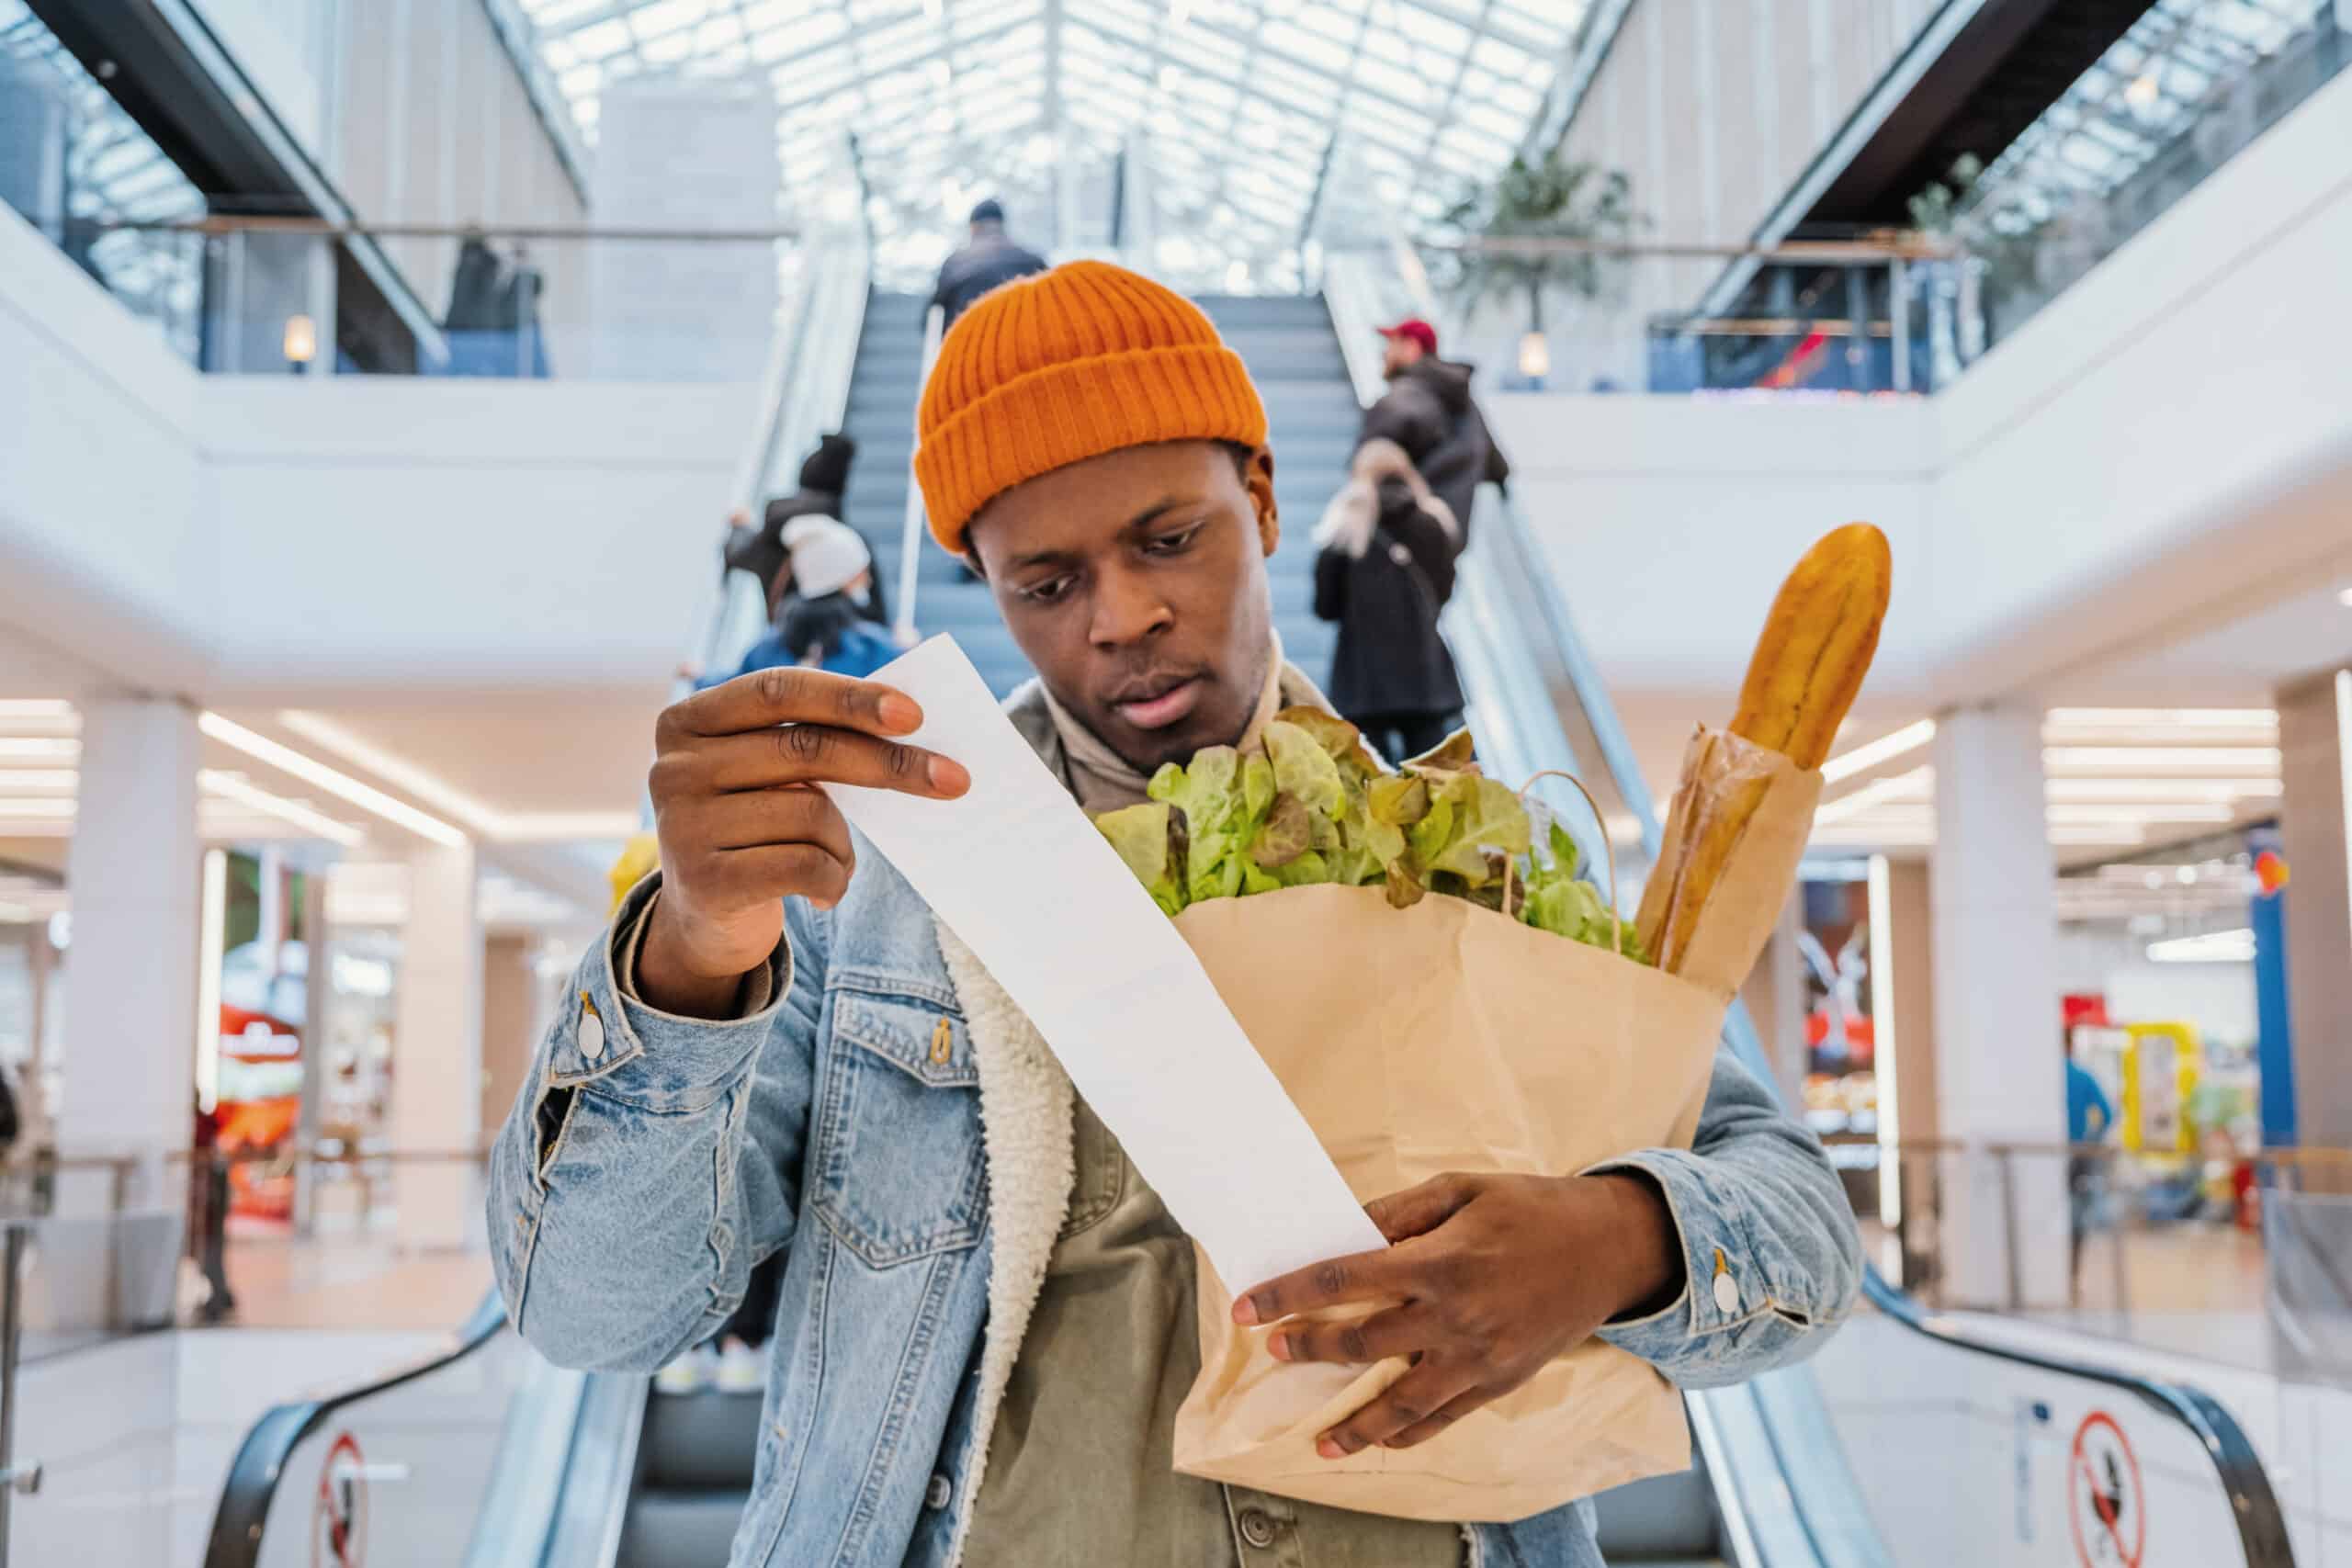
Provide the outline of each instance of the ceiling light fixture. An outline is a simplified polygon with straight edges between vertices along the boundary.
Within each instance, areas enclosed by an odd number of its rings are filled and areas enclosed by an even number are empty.
[[[0,771],[0,795],[34,795],[54,794],[70,796],[75,794],[79,773],[71,769],[23,769]]]
[[[1825,781],[1835,784],[1929,743],[1938,730],[1935,720],[1928,718],[1917,721],[1826,761],[1820,770]]]
[[[2251,963],[2256,955],[2256,938],[2250,927],[2212,931],[2149,943],[2144,953],[2150,961],[2159,963]]]
[[[0,721],[34,719],[48,720],[75,717],[75,707],[71,702],[62,699],[0,699]]]
[[[358,845],[366,836],[360,829],[327,817],[298,802],[259,788],[238,773],[205,768],[198,773],[198,788],[219,798],[234,801],[301,828],[313,836],[350,848]]]
[[[73,739],[40,737],[0,737],[0,763],[72,761],[79,756],[80,742]]]
[[[464,831],[321,762],[209,711],[198,715],[198,728],[205,735],[436,843],[455,848],[467,842]]]
[[[2117,769],[2143,770],[2170,767],[2214,770],[2246,769],[2275,777],[2281,764],[2281,753],[2277,747],[2240,746],[2189,747],[2057,746],[2044,748],[2044,767],[2049,771]]]
[[[2229,822],[2234,815],[2229,806],[2221,804],[2120,803],[2086,803],[2057,802],[2046,807],[2048,823],[2070,825],[2117,823]]]
[[[628,837],[642,826],[635,812],[587,812],[501,813],[412,761],[387,751],[318,713],[289,709],[277,714],[278,723],[338,757],[370,771],[453,818],[481,838],[505,842],[542,842],[578,839]]]
[[[1920,766],[1904,773],[1874,781],[1849,795],[1822,804],[1815,812],[1814,824],[1817,827],[1844,821],[1873,807],[1933,786],[1933,770]]]
[[[2111,778],[2072,776],[2048,779],[2045,784],[2046,796],[2052,800],[2095,801],[2183,801],[2230,802],[2241,799],[2275,798],[2283,793],[2280,780],[2251,778],[2238,780],[2212,779]]]
[[[2347,587],[2339,591],[2337,597],[2339,604],[2347,608],[2352,608],[2352,587]]]

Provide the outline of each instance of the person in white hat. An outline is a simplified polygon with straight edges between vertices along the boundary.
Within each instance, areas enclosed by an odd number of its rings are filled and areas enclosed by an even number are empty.
[[[697,671],[683,666],[680,672],[702,689],[761,669],[800,664],[862,678],[895,657],[899,645],[872,621],[868,608],[874,581],[870,549],[856,530],[831,516],[803,515],[786,523],[780,538],[788,554],[789,590],[775,605],[773,629],[750,648],[737,669],[729,675],[706,679]]]

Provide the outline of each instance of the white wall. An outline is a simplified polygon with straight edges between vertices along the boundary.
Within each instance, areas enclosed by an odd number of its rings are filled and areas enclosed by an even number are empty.
[[[194,429],[199,381],[145,323],[130,316],[13,212],[0,206],[0,618],[37,639],[85,654],[126,679],[150,683],[208,666],[215,633],[198,608],[213,597],[212,555],[197,511],[200,461]]]
[[[329,140],[330,105],[326,87],[341,0],[190,0],[190,7],[233,59],[261,97],[307,152],[323,164]]]
[[[2256,988],[2252,964],[2151,963],[2144,955],[2149,938],[2132,936],[2117,925],[2079,923],[2060,926],[2057,950],[2061,986],[2065,992],[2098,992],[2106,995],[2109,1016],[2120,1021],[2188,1021],[2207,1043],[2249,1044],[2257,1034]]]
[[[1779,581],[1810,540],[1847,521],[1870,520],[1888,531],[1897,564],[1894,602],[1872,683],[1873,699],[1925,691],[1928,581],[1904,567],[1926,555],[1932,421],[1924,400],[1788,401],[1510,394],[1487,400],[1489,423],[1515,467],[1510,488],[1539,536],[1584,638],[1618,695],[1713,694],[1737,682]]]
[[[219,572],[241,606],[221,649],[216,682],[223,693],[292,702],[311,694],[473,688],[621,687],[639,696],[674,665],[717,574],[716,542],[731,474],[755,412],[752,387],[343,378],[318,383],[272,378],[211,378],[201,415],[208,506],[219,527]]]

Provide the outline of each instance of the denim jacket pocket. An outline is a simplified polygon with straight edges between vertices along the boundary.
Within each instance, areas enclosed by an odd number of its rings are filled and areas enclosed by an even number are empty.
[[[978,1118],[978,1075],[963,1018],[926,996],[889,994],[854,982],[831,993],[828,1043],[813,1122],[810,1164],[814,1206],[831,1232],[868,1264],[878,1269],[978,1244],[987,1213],[985,1158]]]

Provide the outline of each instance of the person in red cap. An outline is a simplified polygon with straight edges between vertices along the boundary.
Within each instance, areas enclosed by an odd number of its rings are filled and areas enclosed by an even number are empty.
[[[1469,390],[1475,366],[1440,357],[1436,330],[1426,320],[1408,318],[1379,330],[1387,343],[1383,367],[1390,389],[1364,414],[1358,444],[1380,437],[1394,441],[1408,455],[1420,476],[1459,519],[1466,543],[1476,488],[1481,482],[1506,483],[1510,471]]]

